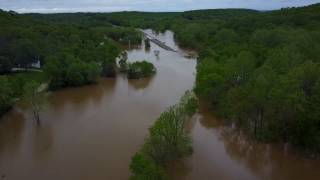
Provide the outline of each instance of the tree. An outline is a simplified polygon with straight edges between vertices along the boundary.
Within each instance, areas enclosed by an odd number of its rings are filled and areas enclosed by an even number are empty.
[[[15,45],[15,51],[16,53],[15,62],[19,65],[24,68],[28,68],[31,64],[37,62],[39,58],[38,59],[39,55],[37,55],[36,49],[35,45],[29,40],[27,39],[21,39],[23,40],[19,40]]]
[[[84,78],[85,76],[85,81],[88,83],[93,83],[97,82],[98,79],[102,73],[102,68],[98,63],[94,62],[89,62],[91,63],[87,63],[84,68],[85,68],[85,73]]]
[[[150,46],[150,41],[147,37],[144,41],[145,45],[145,49],[148,50],[150,49],[151,45]]]
[[[130,165],[130,168],[133,175],[132,175],[131,179],[134,180],[164,180],[168,179],[168,178],[163,168],[152,161],[152,159],[150,159],[144,155],[140,153],[136,153],[132,158]]]
[[[0,74],[3,74],[11,72],[11,70],[13,67],[13,63],[9,58],[4,56],[0,56]]]
[[[4,76],[0,76],[0,115],[8,110],[13,105],[14,101],[13,90],[12,92],[11,86],[9,82],[7,77]]]
[[[70,66],[69,64],[66,68],[66,82],[65,82],[67,86],[78,86],[84,84],[85,80],[85,78],[82,73],[82,67],[83,69],[82,62],[75,60],[75,62],[70,62]]]
[[[242,84],[248,81],[251,75],[255,69],[256,65],[255,58],[253,54],[251,52],[247,51],[242,51],[235,57],[237,58],[230,58],[227,66],[229,66],[228,69],[231,80],[234,84]]]
[[[66,67],[64,64],[62,60],[64,59],[63,55],[56,55],[54,56],[49,56],[46,60],[47,63],[46,64],[44,67],[44,71],[46,75],[46,77],[49,83],[49,88],[51,89],[55,89],[60,88],[65,86],[65,79],[64,79],[66,71],[65,73],[65,69]]]
[[[95,83],[102,72],[102,67],[96,62],[84,62],[80,60],[80,59],[69,53],[65,52],[66,53],[61,53],[47,58],[47,63],[44,68],[46,74],[49,81],[49,86],[51,89],[55,89],[70,86],[79,86],[92,83]]]
[[[218,43],[226,44],[229,43],[236,42],[237,40],[237,35],[234,30],[230,29],[221,29],[221,30],[217,32],[214,38]]]
[[[263,138],[267,139],[267,135],[268,137],[273,136],[268,132],[264,131],[265,127],[263,127],[268,125],[264,123],[265,119],[266,109],[270,104],[270,95],[269,93],[273,87],[274,84],[273,79],[274,81],[277,77],[278,78],[270,66],[264,66],[256,70],[253,77],[249,83],[247,90],[251,93],[249,93],[247,98],[251,105],[250,109],[251,109],[253,119],[254,123],[254,133],[255,137],[263,139]]]
[[[35,81],[32,80],[24,86],[24,99],[30,102],[34,118],[39,126],[40,124],[40,114],[41,110],[43,110],[46,100],[46,95],[42,88],[41,90],[40,88],[40,84]]]
[[[156,69],[153,64],[144,60],[140,62],[138,61],[133,63],[129,63],[128,66],[127,77],[130,79],[137,79],[150,76],[156,73]]]
[[[119,68],[120,72],[127,72],[128,68],[127,57],[128,59],[127,54],[127,53],[125,50],[120,56],[120,58],[119,63],[118,61],[120,67]]]

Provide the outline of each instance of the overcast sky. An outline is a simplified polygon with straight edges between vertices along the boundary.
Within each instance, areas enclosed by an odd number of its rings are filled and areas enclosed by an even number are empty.
[[[131,11],[135,10],[140,11],[181,11],[197,9],[233,8],[246,8],[262,10],[278,9],[284,7],[302,6],[320,2],[320,0],[0,0],[0,9],[9,10],[13,10],[21,13],[34,12],[46,13],[63,12],[100,12],[127,11]]]

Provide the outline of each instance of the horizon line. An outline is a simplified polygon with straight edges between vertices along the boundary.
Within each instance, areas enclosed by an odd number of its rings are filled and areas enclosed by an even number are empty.
[[[202,8],[196,9],[176,10],[170,10],[166,11],[158,10],[146,10],[130,9],[130,8],[122,10],[112,10],[108,11],[100,10],[86,10],[88,11],[82,10],[75,10],[80,8],[77,8],[73,10],[71,9],[73,8],[46,8],[30,9],[30,12],[26,9],[22,8],[14,10],[15,9],[4,9],[0,8],[0,10],[9,12],[10,11],[17,12],[15,13],[22,14],[61,14],[66,13],[64,14],[71,13],[106,13],[127,12],[136,12],[157,13],[178,13],[191,11],[206,10],[220,10],[233,9],[246,10],[261,11],[259,12],[267,11],[271,11],[284,9],[293,8],[299,8],[306,7],[318,4],[320,4],[320,3],[315,3],[313,4],[297,6],[289,6],[278,8],[265,9],[257,8],[244,8],[240,7],[220,8]]]

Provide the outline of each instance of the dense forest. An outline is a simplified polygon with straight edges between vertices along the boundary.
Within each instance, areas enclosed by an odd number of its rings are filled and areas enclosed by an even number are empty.
[[[213,18],[213,20],[221,23],[210,23],[202,18],[202,12],[193,12],[191,20],[197,24],[187,24],[185,28],[176,29],[177,38],[181,44],[188,47],[189,42],[193,42],[190,48],[200,49],[200,56],[197,70],[196,93],[209,99],[217,113],[230,122],[242,127],[259,140],[287,142],[299,148],[313,152],[320,152],[320,79],[318,75],[320,71],[320,58],[318,54],[320,50],[320,5],[308,6],[310,7],[284,9],[277,11],[258,13],[254,12],[250,15],[246,13],[230,19]]]
[[[57,14],[31,14],[21,15],[14,12],[0,12],[0,73],[7,76],[1,76],[0,97],[1,105],[0,112],[10,107],[19,93],[21,84],[8,79],[11,74],[10,70],[14,67],[30,68],[31,64],[39,60],[44,67],[44,74],[53,89],[95,82],[98,76],[103,74],[109,76],[114,75],[114,65],[115,59],[121,51],[121,45],[141,43],[141,34],[134,28],[151,28],[158,31],[169,29],[175,31],[175,37],[181,46],[199,51],[195,92],[200,97],[205,97],[211,104],[214,111],[228,122],[237,125],[257,139],[262,141],[285,142],[305,151],[320,153],[320,56],[320,4],[310,6],[297,8],[286,8],[279,10],[262,12],[253,10],[238,9],[203,10],[173,13],[155,13],[133,12]]]
[[[130,27],[151,28],[161,32],[169,28],[175,32],[175,37],[181,46],[197,50],[199,53],[195,91],[199,97],[205,97],[211,104],[215,112],[229,123],[235,124],[257,139],[263,141],[284,142],[311,154],[320,152],[320,59],[319,55],[320,49],[320,4],[297,8],[284,8],[280,10],[262,12],[258,11],[242,9],[202,10],[177,13],[153,13],[131,12],[115,13],[108,16],[109,23]]]
[[[137,45],[141,43],[142,37],[141,33],[133,28],[125,27],[115,27],[106,21],[93,17],[87,16],[86,14],[80,15],[65,14],[57,15],[43,16],[39,14],[32,14],[28,15],[18,14],[12,11],[8,12],[0,10],[0,81],[0,114],[6,112],[14,103],[17,99],[21,98],[24,93],[23,88],[29,81],[35,80],[41,83],[47,83],[52,90],[70,86],[78,86],[96,82],[99,76],[115,76],[115,69],[116,57],[120,54],[123,48],[128,45]],[[41,63],[41,69],[35,69],[33,63]],[[19,71],[14,71],[14,69],[19,69]]]

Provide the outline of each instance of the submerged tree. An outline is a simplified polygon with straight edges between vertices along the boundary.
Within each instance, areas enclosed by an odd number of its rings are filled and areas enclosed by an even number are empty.
[[[128,64],[127,62],[128,56],[126,51],[125,51],[121,53],[119,63],[118,61],[119,65],[119,68],[120,72],[126,72],[128,69]]]
[[[150,44],[150,40],[147,38],[144,40],[145,44],[145,50],[149,50],[151,46]]]
[[[43,110],[46,100],[46,95],[42,88],[42,87],[39,83],[35,81],[31,81],[24,86],[24,99],[25,99],[31,103],[31,107],[33,112],[34,119],[35,119],[38,125],[40,125],[40,114],[41,110]]]

